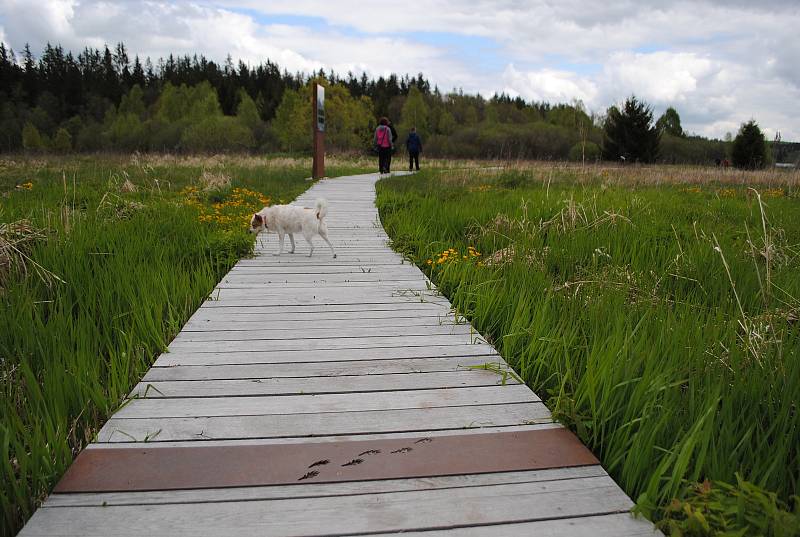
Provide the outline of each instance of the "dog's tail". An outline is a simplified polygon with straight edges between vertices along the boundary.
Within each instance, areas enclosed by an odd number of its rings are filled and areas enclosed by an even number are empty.
[[[316,201],[316,215],[317,219],[321,221],[327,215],[328,205],[327,201],[323,198],[318,198]]]

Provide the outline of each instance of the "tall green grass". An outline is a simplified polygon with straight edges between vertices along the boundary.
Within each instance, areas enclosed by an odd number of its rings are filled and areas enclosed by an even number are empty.
[[[249,188],[275,201],[289,201],[310,186],[306,162],[225,158],[132,157],[53,158],[45,160],[7,159],[0,162],[0,225],[26,221],[20,232],[31,239],[18,244],[19,253],[9,267],[0,261],[0,456],[2,535],[12,535],[32,513],[83,446],[90,441],[104,422],[234,262],[252,250],[252,238],[246,232],[248,221],[239,213],[226,225],[199,222],[199,214],[236,195],[234,188]],[[197,181],[204,171],[229,176],[231,184],[207,191]],[[328,173],[352,172],[358,168],[344,163]],[[198,192],[190,205],[185,187],[195,185]],[[260,207],[255,205],[234,207],[244,214]],[[123,186],[128,180],[136,191]]]
[[[654,187],[629,181],[577,181],[571,171],[529,172],[524,171],[491,173],[432,172],[378,182],[378,203],[382,221],[395,245],[423,267],[460,313],[465,314],[548,404],[556,417],[576,431],[645,514],[658,520],[672,499],[685,497],[687,484],[709,480],[736,483],[738,475],[788,502],[797,492],[800,467],[800,206],[797,177],[768,187],[666,184]]]

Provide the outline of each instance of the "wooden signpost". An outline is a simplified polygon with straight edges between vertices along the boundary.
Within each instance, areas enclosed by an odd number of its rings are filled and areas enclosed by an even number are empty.
[[[325,151],[324,144],[325,120],[324,93],[324,87],[319,84],[315,84],[312,92],[313,122],[313,153],[312,176],[315,179],[319,179],[325,176],[324,161],[324,155]]]

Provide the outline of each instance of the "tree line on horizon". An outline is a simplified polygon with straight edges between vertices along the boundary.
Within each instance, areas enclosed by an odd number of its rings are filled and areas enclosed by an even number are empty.
[[[269,60],[253,67],[229,57],[221,65],[200,55],[161,58],[155,62],[130,57],[123,42],[111,50],[86,48],[76,56],[60,47],[48,44],[37,61],[27,44],[19,56],[0,42],[0,151],[61,152],[125,151],[204,152],[233,151],[298,152],[311,150],[311,82],[319,82],[326,86],[326,145],[334,151],[367,151],[371,148],[372,132],[379,117],[388,116],[399,129],[402,141],[412,126],[418,129],[429,157],[538,159],[592,161],[602,159],[631,162],[710,163],[733,158],[734,140],[715,140],[684,133],[677,110],[670,108],[655,121],[650,106],[632,96],[620,107],[612,106],[602,115],[590,114],[580,101],[552,105],[499,94],[486,98],[457,91],[443,93],[421,74],[372,78],[351,73],[342,77],[333,72],[290,73]],[[749,159],[748,168],[766,165],[771,156],[761,134],[762,156]]]

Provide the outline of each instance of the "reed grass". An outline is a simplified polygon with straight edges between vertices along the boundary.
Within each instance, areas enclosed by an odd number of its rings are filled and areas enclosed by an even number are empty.
[[[539,165],[520,169],[427,171],[414,176],[386,179],[378,183],[380,217],[396,248],[410,256],[432,279],[461,315],[466,316],[549,406],[556,417],[576,432],[646,515],[656,520],[670,516],[666,509],[674,499],[683,499],[693,482],[736,483],[740,479],[774,493],[780,501],[792,503],[800,476],[800,263],[800,175],[775,172],[718,176],[719,169],[685,169],[681,178],[669,167],[586,172],[583,168]]]
[[[38,159],[15,157],[0,160],[0,223],[6,260],[0,268],[0,458],[2,535],[14,535],[80,451],[95,434],[232,264],[252,250],[253,238],[247,234],[248,214],[269,202],[290,201],[313,183],[305,181],[311,164],[301,160],[284,159],[264,165],[265,159],[226,157],[156,157],[121,155]],[[357,171],[357,163],[344,161],[330,173]]]

